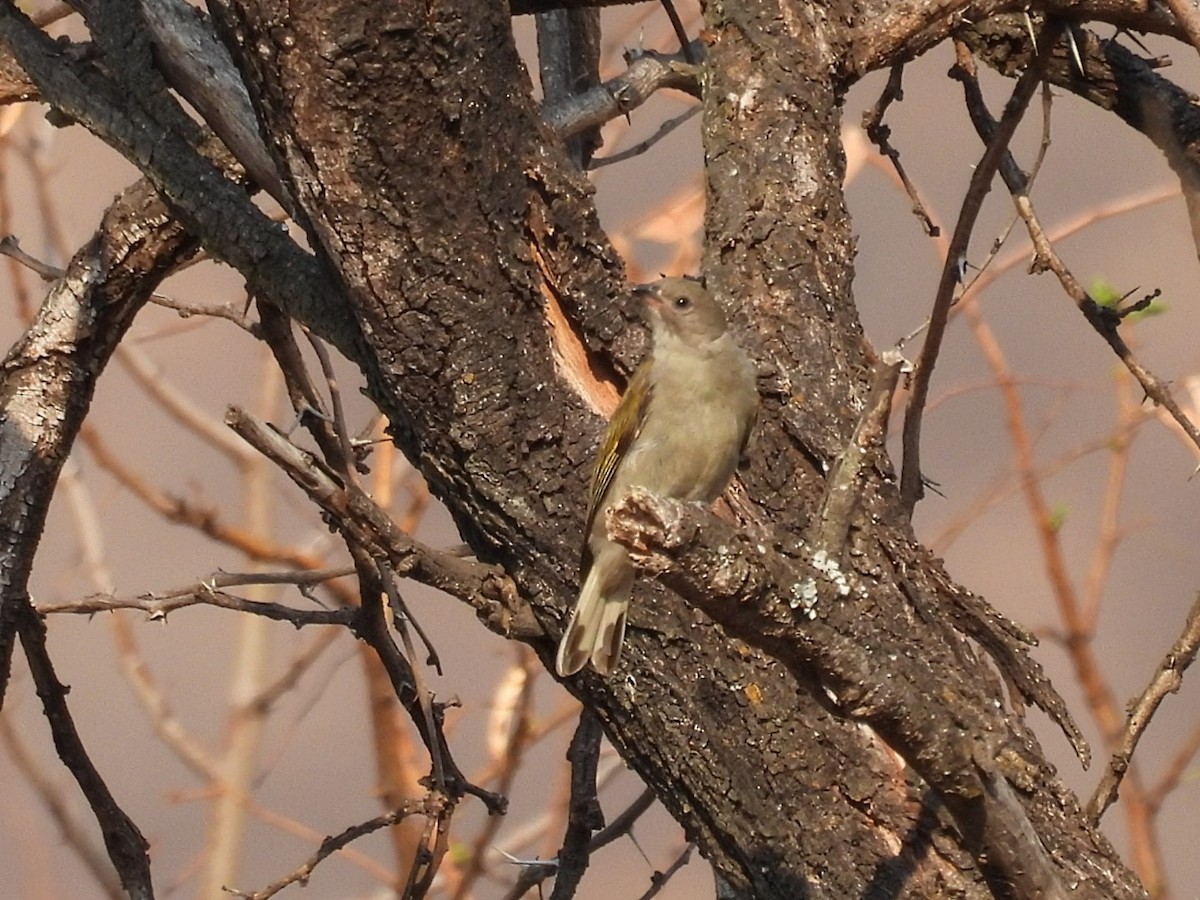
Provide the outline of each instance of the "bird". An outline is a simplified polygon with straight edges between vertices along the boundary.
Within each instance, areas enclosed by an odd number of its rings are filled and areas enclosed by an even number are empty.
[[[710,503],[722,493],[743,455],[758,412],[755,366],[730,332],[721,306],[699,279],[672,276],[634,288],[634,294],[642,298],[651,332],[650,352],[637,368],[604,434],[591,479],[581,570],[583,585],[556,654],[556,670],[560,677],[572,676],[589,663],[599,675],[609,676],[619,663],[635,572],[625,548],[607,537],[606,511],[635,487],[675,500]]]

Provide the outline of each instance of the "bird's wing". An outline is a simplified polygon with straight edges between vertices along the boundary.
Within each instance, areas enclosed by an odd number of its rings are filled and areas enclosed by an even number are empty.
[[[589,502],[582,556],[582,571],[586,574],[591,562],[588,540],[597,514],[622,460],[639,434],[645,419],[645,411],[650,401],[653,386],[650,380],[650,368],[648,360],[637,369],[607,426],[593,472],[589,492]]]
[[[759,404],[756,400],[752,409],[751,413],[748,417],[740,440],[738,462],[739,468],[748,462],[749,448],[752,436],[756,425],[759,412]]]

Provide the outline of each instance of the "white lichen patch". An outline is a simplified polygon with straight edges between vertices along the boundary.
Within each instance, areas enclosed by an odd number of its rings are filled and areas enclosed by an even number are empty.
[[[731,106],[735,117],[751,113],[756,109],[759,90],[763,84],[762,77],[756,75],[748,80],[746,85],[741,92],[728,92],[725,97],[726,102]]]
[[[814,620],[816,616],[816,605],[818,597],[818,590],[815,580],[811,579],[793,584],[788,600],[788,604],[791,609],[799,612],[810,620]]]
[[[836,559],[831,557],[823,550],[818,550],[813,556],[811,563],[813,567],[826,576],[826,578],[834,584],[840,596],[848,596],[851,591],[850,583]]]
[[[816,606],[819,596],[818,579],[809,578],[792,585],[788,599],[789,608],[800,612],[810,620],[817,619]],[[834,586],[839,596],[845,597],[851,594],[852,590],[850,582],[837,560],[823,550],[817,550],[811,560],[811,566]]]

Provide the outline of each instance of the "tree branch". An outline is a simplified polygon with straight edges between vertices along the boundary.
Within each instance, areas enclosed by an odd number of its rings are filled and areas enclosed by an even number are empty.
[[[184,134],[177,133],[132,99],[141,96],[149,86],[111,80],[90,66],[80,64],[9,3],[0,4],[0,40],[38,87],[44,101],[83,125],[139,167],[190,231],[199,237],[208,252],[240,270],[252,292],[263,295],[330,340],[351,359],[360,359],[360,336],[352,320],[334,315],[334,290],[314,257],[301,251],[292,239],[252,204],[244,189],[230,181],[212,160],[198,153]],[[96,22],[107,26],[114,4],[96,6]],[[119,29],[127,33],[132,27],[126,20]],[[116,74],[129,69],[130,65],[115,67]],[[130,38],[130,46],[141,46],[141,41]],[[162,108],[168,101],[160,100],[155,106]]]
[[[28,606],[27,582],[57,478],[85,416],[98,378],[135,315],[162,278],[195,250],[194,240],[171,218],[148,183],[140,182],[123,193],[105,215],[99,230],[71,261],[66,274],[49,293],[31,327],[6,358],[0,386],[0,443],[4,448],[5,479],[0,480],[0,698],[3,704],[20,610]]]
[[[92,762],[76,729],[66,702],[66,689],[58,680],[46,646],[46,630],[43,622],[30,606],[14,606],[21,644],[60,759],[71,773],[91,807],[101,831],[106,849],[130,900],[153,900],[154,894],[150,869],[149,844],[133,821],[121,808]]]
[[[629,52],[629,67],[618,76],[588,90],[545,104],[542,111],[544,121],[561,137],[569,137],[627,114],[644,103],[660,89],[671,88],[699,97],[699,74],[705,50],[701,41],[694,41],[690,46],[692,55],[702,61],[697,64],[689,63],[684,52],[665,54],[649,51]]]
[[[1061,285],[1088,322],[1106,342],[1138,382],[1147,396],[1158,406],[1165,410],[1196,447],[1200,450],[1200,428],[1185,413],[1171,394],[1169,386],[1151,372],[1140,362],[1118,331],[1126,316],[1148,305],[1150,297],[1123,309],[1099,305],[1088,293],[1054,250],[1038,218],[1028,195],[1028,180],[1006,150],[999,164],[999,171],[1007,186],[1018,214],[1024,222],[1035,250],[1034,271],[1050,270],[1056,275]],[[997,126],[984,105],[981,92],[971,78],[964,77],[963,82],[972,121],[981,137],[990,146],[996,141]],[[1147,98],[1146,102],[1159,112],[1149,115],[1151,129],[1159,132],[1159,140],[1168,141],[1175,133],[1163,120],[1165,100]],[[1188,169],[1193,186],[1200,186],[1200,171],[1192,163]],[[1181,172],[1187,196],[1188,178]],[[1184,165],[1179,152],[1174,155],[1180,166]],[[1047,58],[1044,47],[1039,59]]]
[[[1121,781],[1127,771],[1136,747],[1158,708],[1167,695],[1178,691],[1182,684],[1182,676],[1195,660],[1200,647],[1200,595],[1198,595],[1190,610],[1181,633],[1161,662],[1144,691],[1129,707],[1126,724],[1101,778],[1086,807],[1088,818],[1094,824],[1098,824],[1106,809],[1116,800]]]
[[[316,852],[304,863],[292,872],[259,891],[247,892],[225,888],[230,895],[245,900],[268,900],[290,885],[297,883],[305,884],[315,869],[322,861],[361,837],[394,825],[412,816],[423,815],[430,819],[439,819],[444,816],[447,803],[445,796],[432,792],[420,799],[407,801],[392,811],[348,828],[337,835],[325,838]]]
[[[870,0],[860,6],[849,39],[850,50],[839,58],[839,70],[848,81],[853,81],[881,66],[888,66],[898,58],[914,59],[948,38],[996,16],[1008,13],[1022,13],[1031,7],[1025,0],[933,0],[921,3],[899,4],[883,0]],[[1153,0],[1048,0],[1037,5],[1042,14],[1069,22],[1095,20],[1140,33],[1163,34],[1186,40],[1179,25],[1163,6]]]
[[[961,268],[965,261],[970,239],[984,199],[991,188],[993,179],[1007,151],[1009,142],[1041,80],[1045,60],[1063,32],[1061,24],[1047,23],[1040,36],[1041,48],[1036,63],[1026,70],[1016,84],[997,128],[973,172],[947,252],[936,293],[926,337],[912,380],[903,429],[903,465],[900,488],[902,501],[910,513],[924,493],[923,476],[920,469],[920,444],[922,420],[930,382],[940,349],[955,291],[961,280]]]
[[[530,617],[527,607],[517,601],[515,588],[499,569],[427,547],[401,531],[386,513],[357,486],[343,485],[333,473],[309,453],[297,447],[270,425],[235,407],[228,411],[226,421],[234,431],[283,470],[331,519],[332,523],[353,543],[366,548],[374,558],[387,559],[398,576],[410,578],[436,588],[469,603],[491,628],[508,637],[530,639],[543,636],[542,630]]]
[[[973,695],[978,674],[964,670],[949,645],[938,646],[901,628],[881,633],[880,590],[818,551],[787,559],[742,536],[697,505],[662,500],[636,488],[609,513],[609,535],[626,546],[638,567],[651,571],[689,602],[713,617],[729,634],[762,649],[796,672],[816,671],[838,714],[868,724],[938,793],[958,825],[981,870],[1002,896],[1031,897],[1140,896],[1135,889],[1122,894],[1111,885],[1077,884],[1082,857],[1067,865],[1044,818],[1062,815],[1061,803],[1068,803],[1068,816],[1080,812],[1065,792],[1053,797],[1052,772],[1042,763],[1017,722]],[[1099,852],[1103,840],[1093,834],[1089,853]]]
[[[603,827],[603,816],[597,796],[596,779],[600,747],[603,734],[600,722],[594,712],[585,708],[581,711],[578,724],[567,751],[567,758],[570,764],[571,782],[566,831],[559,851],[555,883],[549,900],[568,900],[572,898],[589,864],[592,835]]]

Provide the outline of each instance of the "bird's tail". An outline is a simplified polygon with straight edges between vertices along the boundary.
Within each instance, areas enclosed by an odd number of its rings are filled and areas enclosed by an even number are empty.
[[[612,599],[602,595],[598,566],[593,566],[587,576],[569,622],[559,645],[556,661],[556,670],[562,678],[576,673],[590,660],[594,669],[601,675],[609,675],[618,663],[625,630],[628,598]]]

